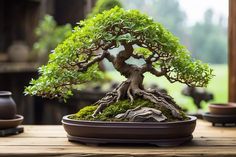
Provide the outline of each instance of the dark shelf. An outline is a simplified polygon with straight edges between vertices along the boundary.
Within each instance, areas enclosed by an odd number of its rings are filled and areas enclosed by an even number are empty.
[[[15,63],[13,62],[3,62],[1,63],[0,61],[0,74],[3,73],[12,73],[27,72],[36,72],[37,70],[37,69],[40,65],[39,63],[35,63],[31,62],[32,63],[24,62]]]

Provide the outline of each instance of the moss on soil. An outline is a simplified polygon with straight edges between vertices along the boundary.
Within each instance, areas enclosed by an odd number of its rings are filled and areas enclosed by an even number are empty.
[[[78,112],[69,117],[69,118],[79,120],[101,121],[122,121],[119,119],[115,118],[116,115],[122,113],[126,112],[128,109],[132,109],[137,107],[139,106],[144,107],[148,107],[155,108],[161,111],[168,119],[167,121],[176,121],[180,120],[173,117],[170,110],[163,107],[158,107],[153,103],[147,100],[139,99],[134,100],[133,104],[130,103],[130,100],[126,99],[127,100],[122,100],[112,104],[105,108],[102,113],[97,115],[96,117],[92,117],[93,112],[95,111],[98,106],[95,105],[87,106],[83,108]],[[181,114],[183,118],[182,120],[188,119],[183,111],[181,111]],[[124,121],[128,121],[126,118],[125,120],[121,120]]]

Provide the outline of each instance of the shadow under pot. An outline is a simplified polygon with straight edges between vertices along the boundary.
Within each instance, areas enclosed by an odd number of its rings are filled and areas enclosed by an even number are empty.
[[[0,91],[0,119],[14,119],[16,114],[16,105],[14,101],[11,96],[12,96],[12,93],[8,91]]]

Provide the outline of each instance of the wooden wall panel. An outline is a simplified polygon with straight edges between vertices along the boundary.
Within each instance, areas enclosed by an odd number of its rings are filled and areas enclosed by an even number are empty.
[[[229,18],[228,37],[229,51],[228,55],[229,67],[229,83],[228,81],[229,89],[229,101],[234,102],[236,102],[236,0],[229,0]]]

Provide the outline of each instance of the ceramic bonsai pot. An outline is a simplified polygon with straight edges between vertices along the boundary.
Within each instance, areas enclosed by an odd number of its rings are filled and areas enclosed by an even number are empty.
[[[151,122],[114,122],[94,121],[90,121],[74,120],[67,117],[71,116],[69,115],[63,117],[62,122],[65,130],[68,134],[69,141],[75,141],[90,144],[122,143],[145,143],[154,144],[160,146],[174,146],[179,145],[192,139],[192,132],[194,131],[196,124],[197,117],[189,116],[189,120],[184,121],[172,122],[163,122],[159,123]]]
[[[233,124],[236,125],[236,115],[220,115],[208,113],[204,113],[203,115],[203,119],[205,119],[207,121],[211,122],[214,127],[216,123],[217,124],[221,124],[222,126],[226,126],[226,124]],[[230,126],[232,125],[228,125]]]
[[[210,104],[209,106],[209,110],[210,112],[203,114],[203,118],[207,121],[211,122],[214,127],[217,124],[221,124],[221,126],[226,126],[228,124],[232,124],[236,125],[236,103],[234,103],[228,102],[230,103],[226,103]]]
[[[209,105],[209,109],[211,114],[220,115],[236,115],[236,103],[233,103],[229,102],[231,103],[227,103],[211,104]]]
[[[12,94],[11,92],[7,91],[0,91],[0,120],[7,119],[14,119],[16,114],[16,105],[14,101],[11,96]]]
[[[16,115],[15,118],[11,119],[3,119],[5,120],[1,119],[0,120],[0,130],[5,129],[14,128],[21,124],[24,118],[22,118],[24,117],[20,115]]]

